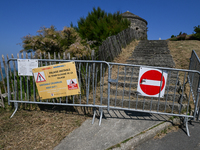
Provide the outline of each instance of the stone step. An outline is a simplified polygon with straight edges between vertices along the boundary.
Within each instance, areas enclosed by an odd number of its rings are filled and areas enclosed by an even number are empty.
[[[136,47],[134,51],[135,52],[139,52],[140,50],[149,51],[169,51],[170,52],[168,48],[166,47],[168,46],[160,47],[153,46],[151,47],[147,47],[143,45],[144,46],[141,45],[140,47]]]
[[[165,57],[166,54],[170,54],[167,52],[157,52],[153,51],[151,52],[145,51],[141,51],[143,52],[138,52],[132,53],[132,56],[136,58],[136,56],[139,57],[143,56],[141,57],[145,56],[144,57],[150,56],[148,57],[154,57],[156,55],[160,55],[161,57]]]
[[[134,75],[132,76],[137,76],[138,78],[139,74],[139,67],[136,68],[135,66],[133,73],[131,72],[132,71],[128,71],[133,69],[129,68],[131,69],[127,68],[126,71],[126,77],[129,77],[130,76],[131,78],[132,74]],[[168,71],[168,78],[170,74],[170,79],[176,78],[175,79],[177,78],[177,71]],[[125,76],[125,71],[120,71],[119,74],[119,76]]]
[[[135,100],[122,99],[124,100],[120,99],[110,98],[110,106],[116,107],[120,107],[134,109],[139,109],[151,111],[157,111],[158,107],[158,100],[146,100],[134,99]],[[172,112],[172,108],[173,109],[173,113],[178,112],[183,110],[186,109],[187,105],[185,104],[174,103],[173,105],[173,102],[171,102],[159,101],[159,112],[164,112],[166,110],[167,113]],[[102,100],[102,104],[107,105],[107,98],[103,98]]]
[[[167,45],[169,43],[167,42],[158,41],[156,42],[149,41],[145,42],[141,40],[138,45],[157,45],[155,46],[163,45]]]
[[[158,43],[156,42],[163,43],[168,43],[168,41],[164,40],[141,40],[141,43]]]
[[[167,53],[151,53],[147,52],[144,52],[140,53],[134,53],[132,54],[132,58],[144,57],[151,58],[155,57],[155,56],[159,55],[159,57],[165,57],[165,56],[169,54]]]
[[[126,82],[138,82],[138,76],[132,76],[134,77],[128,76],[124,77],[126,76],[119,76],[118,79],[118,81],[124,81],[124,78]],[[176,83],[176,78],[170,78],[170,84],[175,83]],[[168,81],[167,82],[168,84]]]
[[[161,48],[166,47],[169,45],[167,44],[161,44],[163,43],[159,44],[160,43],[156,44],[141,44],[143,43],[139,44],[138,45],[136,48],[137,49],[142,47],[146,48],[150,47],[149,48],[155,47],[156,48]]]
[[[159,60],[150,59],[144,60],[140,59],[136,60],[138,59],[132,60],[130,60],[130,59],[125,62],[128,64],[147,64],[147,66],[150,66],[150,63],[152,66],[153,63],[157,63],[155,64],[159,63],[166,64],[170,64],[168,63],[175,65],[174,62],[170,62],[167,60],[162,58]]]
[[[165,57],[168,58],[168,57],[172,58],[173,57],[169,54],[163,54],[165,55],[161,54],[153,54],[149,55],[151,54],[147,54],[142,57],[143,58],[150,58],[159,57],[157,58],[161,57]],[[134,53],[133,53],[131,57],[132,58],[137,59],[138,57],[139,56],[135,56]],[[141,58],[140,56],[139,58]]]
[[[138,95],[137,95],[138,93],[136,90],[130,90],[132,91],[126,90],[119,90],[118,88],[116,92],[116,89],[111,88],[110,91],[110,97],[116,98],[115,97],[115,96],[120,99],[120,97],[121,99],[123,95],[124,97],[124,99],[129,99],[129,95],[131,99],[137,98],[137,96],[138,96],[138,99],[144,99],[144,96]],[[161,101],[166,101],[166,97],[167,99],[167,101],[172,101],[179,102],[181,98],[181,95],[177,93],[176,94],[172,93],[168,93],[168,96],[167,94],[167,90],[165,90],[165,93],[163,98],[160,98]],[[182,101],[185,102],[187,101],[185,94],[182,98],[183,98]],[[145,99],[149,100],[152,98],[150,97],[145,97]],[[155,97],[154,99],[156,99]]]
[[[152,46],[160,47],[164,47],[168,45],[167,43],[158,43],[160,42],[154,43],[146,43],[140,42],[137,47],[141,46],[141,45],[145,47],[145,46],[154,47]]]
[[[136,89],[138,84],[137,82],[131,83],[118,82],[116,83],[110,83],[111,88],[115,89],[117,85],[117,87],[131,88],[130,87],[132,88],[130,89]],[[169,90],[169,92],[172,92],[177,91],[175,92],[179,91],[179,86],[171,85],[168,86],[167,84],[165,88],[167,90]]]
[[[148,49],[153,49],[153,48],[157,49],[155,48],[160,49],[167,49],[168,44],[167,46],[167,44],[162,44],[158,45],[154,44],[152,45],[148,44],[144,45],[145,44],[140,44],[134,49],[138,50],[136,49],[143,49],[141,48]]]
[[[154,50],[159,51],[164,51],[162,50],[166,51],[169,51],[168,47],[166,46],[168,45],[161,47],[157,47],[156,45],[152,46],[146,46],[142,45],[137,47],[136,47],[134,51],[145,50],[150,51]]]
[[[167,63],[160,63],[150,64],[143,62],[145,63],[137,63],[139,64],[133,63],[136,65],[142,65],[147,66],[151,66],[164,67],[173,68],[176,66],[173,64],[169,64],[171,63],[165,64]],[[134,64],[130,62],[128,63],[126,64]]]
[[[158,60],[163,59],[167,60],[168,59],[172,59],[172,56],[170,55],[160,55],[159,57],[152,55],[153,56],[145,57],[130,57],[126,60],[143,60],[141,61],[150,60]]]
[[[175,66],[176,65],[172,62],[167,62],[159,61],[161,62],[155,61],[150,61],[152,62],[148,61],[140,61],[134,60],[132,61],[127,61],[127,64],[144,65],[147,66],[152,66],[165,67],[174,68]]]
[[[144,60],[142,59],[138,59],[132,60],[134,59],[129,59],[125,62],[134,63],[144,63],[142,62],[149,63],[156,62],[169,63],[169,61],[168,60],[164,58],[159,58],[161,59],[148,59]]]
[[[169,54],[169,52],[165,51],[143,51],[139,52],[133,52],[132,56],[133,55],[139,57],[147,56],[156,55],[160,54],[161,55]]]

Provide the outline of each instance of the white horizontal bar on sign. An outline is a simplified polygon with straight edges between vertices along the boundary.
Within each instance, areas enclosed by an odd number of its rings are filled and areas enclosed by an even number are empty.
[[[144,79],[143,79],[141,83],[143,85],[147,85],[156,86],[160,86],[161,82],[161,81],[152,80]]]

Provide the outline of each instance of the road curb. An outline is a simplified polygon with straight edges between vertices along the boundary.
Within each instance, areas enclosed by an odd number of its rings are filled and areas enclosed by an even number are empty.
[[[135,136],[131,139],[125,143],[121,143],[120,146],[121,147],[114,148],[111,150],[131,150],[135,147],[152,138],[157,134],[163,130],[167,128],[172,126],[172,125],[180,123],[180,119],[178,118],[174,118],[173,121],[169,122],[170,121],[159,124],[161,125],[156,125],[155,127],[148,129],[142,132],[145,132],[140,134],[139,134]]]

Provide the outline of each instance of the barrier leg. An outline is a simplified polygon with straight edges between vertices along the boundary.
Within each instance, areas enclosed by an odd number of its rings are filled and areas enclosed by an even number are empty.
[[[96,114],[96,108],[93,108],[93,117],[92,124],[94,124],[94,122]]]
[[[99,127],[101,124],[103,113],[103,109],[101,107],[99,108],[100,114]]]
[[[200,107],[198,113],[197,117],[197,121],[199,121],[200,120],[199,116],[200,118]]]
[[[18,103],[14,103],[15,110],[14,111],[10,118],[12,118],[16,112],[18,108]]]
[[[188,125],[188,117],[185,117],[184,122],[186,126],[187,135],[190,136]]]

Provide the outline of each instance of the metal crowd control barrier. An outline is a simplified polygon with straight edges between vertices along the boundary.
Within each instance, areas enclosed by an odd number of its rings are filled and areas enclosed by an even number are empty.
[[[96,112],[95,108],[99,108],[101,114],[99,124],[100,125],[104,108],[110,110],[110,109],[134,111],[146,113],[152,113],[164,115],[183,117],[188,136],[189,136],[188,119],[196,119],[196,115],[198,106],[200,83],[199,76],[200,78],[200,72],[195,70],[189,70],[158,67],[136,65],[115,63],[110,63],[103,61],[72,60],[75,61],[78,78],[80,84],[81,94],[73,96],[63,97],[51,99],[41,100],[40,101],[33,77],[10,77],[8,72],[7,75],[8,99],[9,104],[13,101],[15,108],[15,110],[11,117],[14,115],[18,107],[18,103],[40,104],[57,105],[92,107],[94,108],[93,123],[95,118]],[[162,74],[158,87],[159,89],[159,93],[157,97],[150,96],[150,97],[143,96],[137,91],[139,76],[139,71],[141,67],[145,68],[158,69]],[[70,62],[71,60],[60,60],[38,59],[39,63],[39,66],[45,66],[57,63]],[[164,97],[160,94],[163,89],[162,85],[164,81],[163,78],[165,72],[167,76],[164,93]],[[14,80],[14,96],[11,95],[10,86],[11,80]],[[7,64],[8,66],[11,61],[16,64],[17,59],[8,59]],[[196,78],[191,78],[192,82],[188,82],[187,79],[196,74]],[[194,114],[190,113],[194,110]],[[194,90],[196,94],[194,97]]]
[[[18,103],[35,104],[59,105],[66,106],[74,106],[93,107],[94,111],[92,123],[94,123],[96,112],[96,108],[99,108],[100,116],[99,126],[101,123],[103,112],[103,108],[109,110],[109,105],[102,105],[102,94],[107,95],[107,99],[109,103],[109,89],[110,83],[105,80],[105,76],[109,77],[109,66],[107,62],[103,61],[97,61],[77,60],[73,60],[75,62],[78,79],[79,83],[79,87],[81,91],[81,94],[72,96],[61,97],[57,98],[41,100],[38,93],[35,82],[34,77],[26,76],[17,76],[15,71],[15,77],[9,77],[9,69],[7,69],[7,79],[8,97],[8,101],[9,105],[12,101],[14,104],[15,110],[11,116],[12,117],[16,112],[18,108]],[[38,63],[39,67],[50,65],[67,62],[71,62],[72,60],[61,60],[43,59],[38,59]],[[11,65],[8,63],[12,62],[13,66],[17,64],[17,59],[10,59],[7,61],[7,65]],[[14,95],[11,95],[10,87],[11,81],[13,79],[14,87]]]
[[[188,81],[191,87],[192,94],[194,103],[196,103],[196,100],[194,99],[197,95],[198,93],[196,89],[198,88],[198,82],[196,82],[198,79],[199,75],[197,73],[193,74],[190,73],[188,77]],[[189,70],[195,70],[200,71],[200,60],[198,56],[194,50],[192,50],[190,61],[189,68]],[[199,120],[200,112],[200,101],[198,104],[197,115],[198,115],[197,119]]]
[[[111,69],[110,74],[111,72],[111,79],[109,79],[110,85],[110,109],[123,110],[143,112],[148,113],[152,113],[164,115],[183,117],[186,125],[187,133],[189,137],[188,118],[195,119],[196,117],[198,98],[199,100],[199,92],[198,90],[200,86],[199,80],[200,72],[193,70],[188,70],[169,68],[149,66],[134,65],[128,64],[113,63],[109,63]],[[143,96],[139,93],[137,89],[138,85],[140,67],[154,69],[158,69],[162,72],[162,76],[160,80],[158,88],[160,89],[160,94],[156,97],[149,97]],[[167,78],[164,96],[162,97],[160,96],[161,90],[162,78],[165,71],[167,74]],[[189,75],[193,75],[195,74],[196,76],[195,80],[188,85],[187,78]],[[194,101],[192,99],[192,90],[196,92],[196,97],[193,97]],[[195,88],[192,89],[192,87],[195,83]],[[192,115],[192,109],[195,112]],[[106,97],[104,101],[106,105]]]

